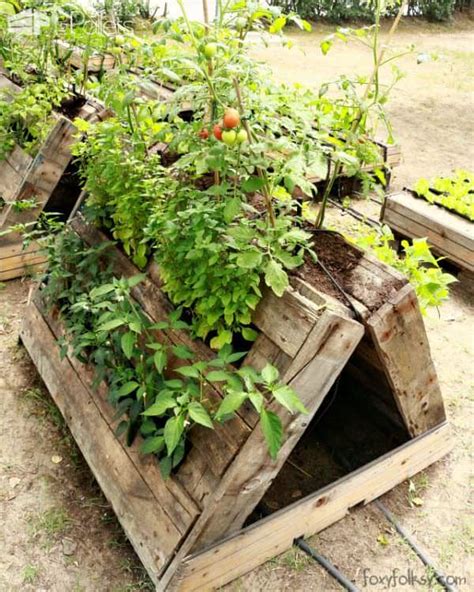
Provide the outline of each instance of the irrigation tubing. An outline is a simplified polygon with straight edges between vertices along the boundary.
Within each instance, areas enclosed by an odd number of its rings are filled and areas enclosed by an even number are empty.
[[[444,574],[437,569],[427,554],[421,549],[417,543],[382,502],[378,500],[374,500],[374,504],[384,515],[387,519],[394,527],[399,534],[410,546],[424,564],[434,575],[439,584],[444,587],[447,592],[457,592],[457,589],[450,585],[446,580]]]
[[[331,562],[308,545],[303,538],[298,538],[294,540],[294,545],[299,548],[316,561],[347,590],[350,592],[360,592],[360,590],[337,569]]]
[[[405,529],[383,503],[378,498],[372,502],[382,513],[385,517],[394,527],[398,533],[408,544],[427,568],[434,574],[438,583],[448,592],[457,592],[457,589],[448,583],[443,573],[435,567],[432,560]],[[352,469],[351,465],[342,454],[338,453],[336,459],[342,466],[351,471]]]

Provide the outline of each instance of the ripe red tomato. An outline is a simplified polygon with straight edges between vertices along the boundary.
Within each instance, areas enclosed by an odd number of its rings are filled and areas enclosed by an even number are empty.
[[[239,113],[236,109],[232,108],[228,108],[225,112],[223,119],[224,126],[229,129],[235,128],[240,125],[240,117]]]
[[[207,140],[209,137],[209,133],[208,129],[204,128],[202,129],[201,129],[199,133],[199,137],[204,140]]]
[[[220,125],[216,124],[215,126],[214,124],[213,133],[215,138],[220,141],[222,140],[222,128]]]

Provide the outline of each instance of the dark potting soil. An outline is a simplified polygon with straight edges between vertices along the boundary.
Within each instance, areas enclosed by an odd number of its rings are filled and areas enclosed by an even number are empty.
[[[361,273],[356,271],[365,255],[361,250],[345,241],[341,236],[336,233],[305,228],[314,234],[313,249],[329,274],[346,293],[366,306],[371,313],[380,308],[391,297],[406,284],[406,280],[392,276],[382,270],[376,274],[368,271]],[[320,291],[338,299],[344,304],[348,305],[347,298],[340,291],[320,264],[316,263],[308,256],[302,266],[295,270],[294,275],[302,279]]]
[[[80,111],[86,102],[86,98],[82,96],[76,95],[72,95],[63,99],[59,108],[60,113],[69,119],[72,120],[78,116]]]

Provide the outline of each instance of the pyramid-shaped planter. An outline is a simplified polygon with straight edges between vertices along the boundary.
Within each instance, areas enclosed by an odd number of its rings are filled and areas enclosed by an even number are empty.
[[[102,119],[109,114],[102,104],[92,99],[78,97],[78,108],[73,110],[74,115],[66,116],[60,113],[54,113],[55,123],[34,158],[25,153],[19,146],[15,147],[5,160],[0,162],[0,194],[7,203],[0,211],[0,232],[5,232],[14,225],[34,223],[43,211],[47,210],[67,215],[73,208],[80,192],[77,181],[73,192],[67,179],[72,175],[72,159],[71,148],[78,131],[72,122],[73,118],[78,117],[92,122]],[[22,236],[16,233],[10,233],[0,236],[0,281],[21,277],[28,270],[36,270],[44,264],[44,258],[36,244],[32,244],[24,250]],[[0,88],[7,88],[9,93],[19,92],[20,88],[8,79],[5,74],[0,73]],[[23,209],[16,207],[15,203],[33,199],[37,202],[34,208]]]
[[[349,266],[331,274],[346,294],[336,298],[319,277],[320,291],[305,279],[305,269],[280,299],[267,292],[252,319],[260,334],[244,361],[259,369],[269,361],[279,368],[283,381],[293,386],[309,411],[309,415],[289,415],[278,410],[284,426],[285,440],[276,460],[271,461],[253,410],[246,408],[215,430],[193,429],[188,455],[167,481],[162,479],[155,459],[140,455],[138,441],[130,448],[115,436],[114,410],[106,400],[106,385],[93,389],[94,370],[70,355],[61,360],[56,340],[65,334],[59,317],[43,306],[40,290],[28,307],[20,336],[86,459],[158,590],[211,590],[231,580],[288,548],[296,536],[310,535],[342,517],[352,505],[373,499],[445,454],[449,448],[443,406],[416,298],[403,278],[346,244],[338,235],[325,238],[326,250],[335,248],[349,253]],[[387,416],[394,415],[405,432],[408,443],[341,479],[260,520],[251,515],[277,476],[284,475],[287,459],[328,400],[342,371],[366,372],[359,360],[372,365],[377,376],[369,396],[375,400],[380,387]],[[155,321],[166,320],[172,307],[160,288],[157,271],[152,264],[145,280],[133,288],[132,296],[144,312]],[[162,338],[173,344],[189,346],[202,360],[215,357],[205,344],[178,330],[163,330]],[[76,217],[72,227],[88,245],[97,245],[108,238]],[[119,249],[114,248],[113,271],[119,277],[132,277],[139,271]],[[407,355],[412,340],[416,340],[416,354]],[[328,269],[335,261],[321,254]],[[355,285],[361,278],[365,281],[362,290]],[[220,397],[218,389],[212,395]]]

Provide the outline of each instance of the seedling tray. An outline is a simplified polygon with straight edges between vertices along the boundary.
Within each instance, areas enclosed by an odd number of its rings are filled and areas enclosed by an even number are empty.
[[[426,237],[436,252],[445,257],[459,268],[474,272],[474,224],[467,219],[438,205],[430,203],[415,196],[414,192],[406,189],[401,192],[387,196],[381,218],[383,222],[389,226],[398,234],[404,237],[415,238]]]

